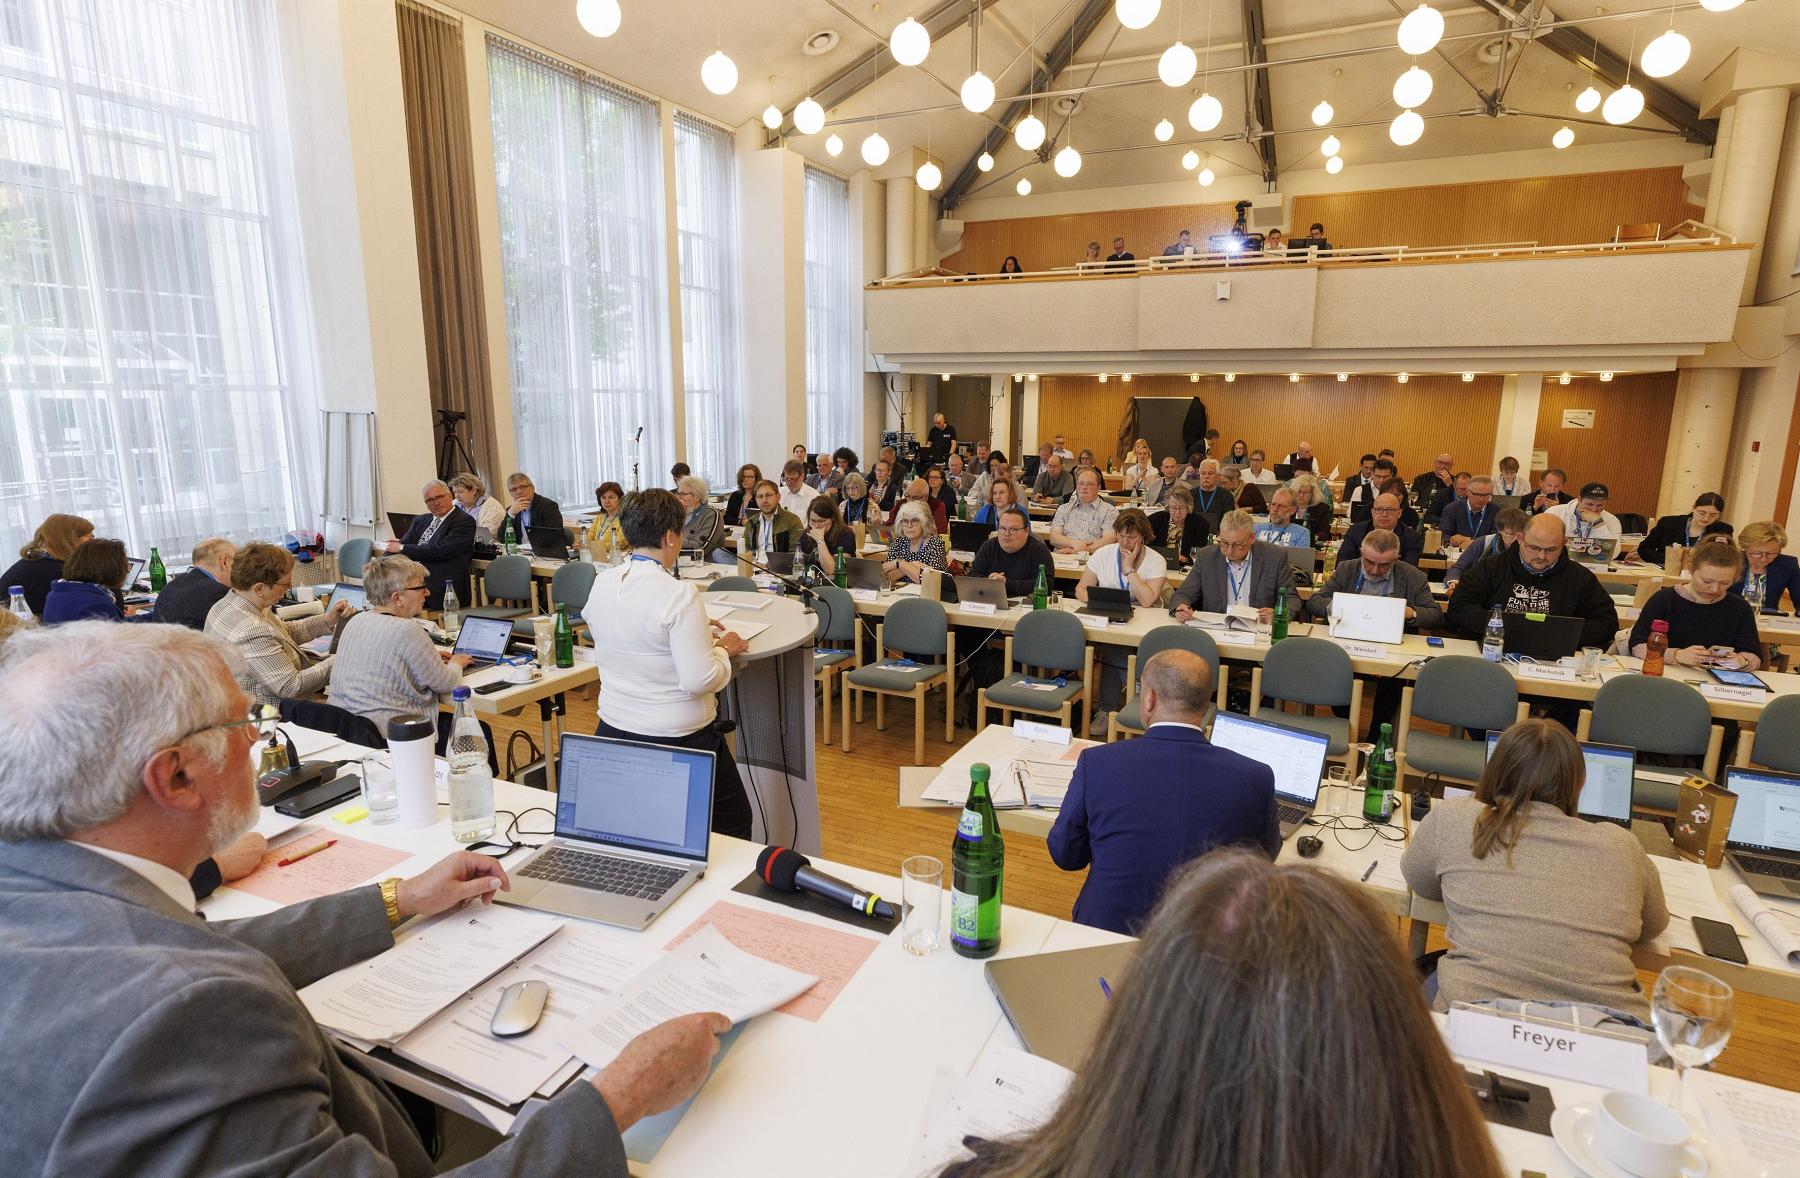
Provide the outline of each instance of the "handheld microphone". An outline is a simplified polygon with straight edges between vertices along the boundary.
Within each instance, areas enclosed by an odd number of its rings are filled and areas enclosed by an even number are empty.
[[[815,870],[806,856],[785,847],[767,846],[759,853],[756,872],[764,882],[777,890],[793,893],[804,891],[828,900],[843,904],[864,915],[892,920],[896,915],[892,905],[872,893],[865,892],[847,882]]]
[[[641,440],[642,434],[644,431],[644,427],[640,425],[635,431],[633,442],[635,444]]]

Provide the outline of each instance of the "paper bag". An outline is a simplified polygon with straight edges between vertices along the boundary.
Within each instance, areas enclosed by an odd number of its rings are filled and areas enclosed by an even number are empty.
[[[1704,863],[1707,868],[1717,868],[1721,863],[1726,839],[1737,800],[1737,795],[1697,775],[1690,775],[1681,783],[1672,842],[1681,858]]]

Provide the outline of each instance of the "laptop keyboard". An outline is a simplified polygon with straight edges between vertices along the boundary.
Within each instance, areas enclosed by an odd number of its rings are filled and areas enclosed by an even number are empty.
[[[1311,811],[1297,806],[1278,803],[1278,817],[1280,822],[1288,824],[1300,824],[1310,816]]]
[[[683,870],[637,860],[584,852],[564,847],[550,847],[519,873],[523,876],[631,897],[658,900],[687,873]]]
[[[1800,881],[1800,861],[1762,857],[1744,854],[1740,851],[1735,853],[1743,865],[1759,873],[1787,880]]]

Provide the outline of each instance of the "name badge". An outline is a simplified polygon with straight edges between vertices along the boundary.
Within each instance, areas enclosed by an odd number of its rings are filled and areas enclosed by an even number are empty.
[[[1713,683],[1699,685],[1698,689],[1702,695],[1712,699],[1727,701],[1753,703],[1761,703],[1767,700],[1769,693],[1755,688]]]
[[[1333,639],[1338,645],[1353,657],[1375,659],[1385,659],[1392,651],[1383,644],[1348,640]]]
[[[1449,1014],[1448,1041],[1453,1056],[1524,1070],[1600,1087],[1648,1094],[1648,1058],[1645,1044],[1573,1028],[1525,1022],[1513,1017],[1454,1007]]]
[[[997,611],[996,605],[991,602],[968,602],[959,604],[962,612],[984,615],[994,615]]]
[[[1012,730],[1014,735],[1027,740],[1064,746],[1070,744],[1073,734],[1071,729],[1049,724],[1021,719],[1013,721]]]
[[[1521,663],[1515,665],[1517,677],[1522,678],[1571,683],[1575,682],[1577,677],[1576,668],[1553,665]]]

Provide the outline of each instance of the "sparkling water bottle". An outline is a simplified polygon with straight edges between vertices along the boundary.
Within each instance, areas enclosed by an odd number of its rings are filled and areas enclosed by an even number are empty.
[[[23,586],[12,586],[9,590],[9,607],[12,613],[18,620],[22,626],[35,626],[36,620],[25,598]]]
[[[1485,627],[1482,642],[1482,656],[1485,660],[1497,663],[1503,661],[1504,625],[1501,607],[1495,607]]]
[[[448,788],[453,838],[462,843],[480,842],[492,835],[495,828],[493,777],[488,762],[488,745],[473,710],[471,691],[464,685],[453,690],[455,716],[448,752]]]
[[[442,602],[440,629],[447,634],[455,634],[460,628],[460,603],[452,582],[446,581]]]

